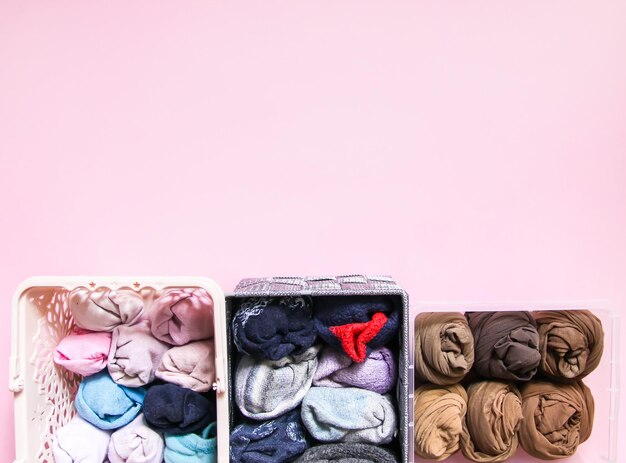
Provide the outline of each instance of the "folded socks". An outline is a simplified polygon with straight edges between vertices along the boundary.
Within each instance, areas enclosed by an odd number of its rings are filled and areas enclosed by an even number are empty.
[[[250,422],[238,425],[230,435],[230,463],[282,463],[291,462],[305,451],[309,446],[306,440],[303,427],[301,422],[299,410],[294,410],[276,419],[265,422]]]
[[[371,350],[385,345],[396,335],[399,325],[399,312],[391,299],[386,297],[358,296],[350,296],[346,297],[318,297],[315,302],[315,326],[320,337],[333,346],[343,349],[348,356],[358,363],[364,362]]]
[[[313,346],[306,350],[303,354],[288,356],[276,361],[266,360],[258,360],[246,355],[242,355],[237,366],[235,377],[235,400],[242,414],[249,418],[257,420],[268,420],[279,416],[297,407],[301,402],[311,386],[318,363],[319,346]]]
[[[91,462],[98,463],[104,461],[106,457],[110,438],[110,432],[101,430],[84,420],[79,416],[74,416],[70,422],[57,430],[52,440],[52,451],[55,463]]]
[[[295,463],[329,463],[333,462],[354,463],[397,463],[398,461],[393,453],[383,448],[371,444],[349,443],[341,443],[337,444],[326,444],[312,447],[305,452]]]
[[[552,379],[563,381],[579,380],[590,374],[598,365],[603,354],[604,335],[601,322],[594,314],[587,310],[570,310],[566,311],[540,311],[533,314],[537,322],[540,339],[541,362],[540,369],[542,373]]]
[[[130,423],[114,432],[111,436],[111,440],[108,449],[108,458],[111,463],[160,463],[163,461],[164,445],[163,437],[158,433],[148,427],[142,414],[140,414]]]
[[[165,353],[156,371],[156,377],[164,381],[175,384],[199,392],[206,392],[212,389],[212,386],[215,380],[215,350],[213,340],[205,340],[190,343],[186,345],[173,347]]]
[[[439,461],[443,460],[460,450],[460,438],[467,409],[467,395],[465,389],[459,384],[443,386],[426,384],[416,388],[414,396],[414,449],[416,454],[423,458]]]
[[[122,427],[134,420],[136,416],[140,413],[146,390],[142,388],[129,388],[116,384],[105,370],[94,375],[84,378],[79,387],[75,400],[75,406],[78,413],[82,418],[97,427],[104,430],[110,430]]]
[[[232,323],[233,340],[239,351],[260,359],[278,360],[289,355],[300,355],[314,344],[316,337],[315,327],[312,317],[311,299],[307,297],[292,297],[270,298],[251,298],[244,300],[234,317]]]
[[[133,326],[121,325],[113,330],[111,348],[108,358],[108,372],[117,383],[130,387],[137,387],[145,385],[153,381],[155,377],[155,372],[160,363],[163,356],[171,346],[151,336],[149,321],[145,320]]]
[[[345,442],[368,443],[380,445],[387,444],[391,442],[397,430],[397,416],[389,396],[358,388],[342,388],[312,387],[303,400],[301,412],[302,420],[309,433],[316,439],[323,442]]]
[[[84,376],[90,376],[104,369],[107,363],[107,359],[111,344],[111,334],[107,332],[92,332],[80,329],[76,329],[74,332],[63,338],[56,348],[53,356],[54,362],[77,374]]]
[[[150,311],[150,317],[152,333],[158,339],[171,345],[182,345],[194,341],[212,338],[214,333],[214,303],[211,295],[201,288],[175,288],[164,291],[162,295],[155,300]]]
[[[82,287],[73,290],[69,296],[69,306],[77,326],[91,331],[111,331],[120,324],[132,325],[140,320],[144,312],[144,304],[141,296],[131,290],[112,290],[103,287],[92,290]]]
[[[470,385],[468,391],[467,413],[463,432],[461,436],[461,450],[466,458],[476,463],[494,463],[506,461],[514,455],[518,446],[518,439],[517,434],[522,418],[522,408],[521,394],[513,384],[497,381],[483,381]]]
[[[470,312],[466,314],[475,342],[475,358],[474,367],[478,374],[485,378],[524,381],[528,381],[534,376],[541,361],[541,355],[539,351],[539,336],[534,319],[529,312]]]
[[[550,460],[564,458],[574,454],[579,444],[585,442],[589,437],[592,431],[594,415],[594,402],[590,390],[581,382],[562,384],[557,384],[541,381],[534,381],[521,387],[523,420],[519,432],[519,438],[520,444],[527,453],[539,459]]]
[[[453,384],[462,380],[472,367],[474,360],[474,340],[469,326],[462,313],[435,313],[420,313],[415,320],[415,369],[416,379],[420,382],[429,382],[441,385]]]
[[[166,463],[216,463],[217,459],[216,451],[217,445],[217,424],[213,422],[203,429],[199,435],[194,433],[179,435],[165,434],[165,448],[164,457]]]
[[[388,348],[384,347],[372,350],[363,363],[356,363],[341,350],[329,346],[323,349],[319,359],[318,366],[313,379],[313,385],[323,387],[355,387],[369,390],[382,394],[389,392],[394,387],[397,377],[397,366],[393,353]]]
[[[216,406],[214,397],[210,399],[194,391],[172,384],[151,386],[145,397],[143,408],[145,418],[148,424],[155,430],[169,434],[185,434],[197,432],[207,427],[208,424],[216,420]]]

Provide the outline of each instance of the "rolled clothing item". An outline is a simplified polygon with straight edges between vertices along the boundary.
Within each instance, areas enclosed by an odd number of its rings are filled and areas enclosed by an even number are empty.
[[[398,331],[400,318],[399,310],[390,297],[368,296],[326,296],[317,298],[315,302],[315,325],[319,336],[332,346],[343,349],[345,353],[357,363],[364,362],[371,350],[385,345],[394,338]]]
[[[164,381],[175,384],[192,390],[198,392],[206,392],[212,389],[216,374],[215,369],[215,349],[213,340],[205,340],[192,342],[186,345],[173,347],[165,353],[155,373],[156,377]]]
[[[474,340],[469,326],[463,314],[459,313],[445,313],[425,312],[419,314],[415,320],[415,339],[414,346],[416,379],[421,383],[426,382],[441,385],[455,384],[461,381],[474,365]]]
[[[169,434],[186,434],[193,433],[203,430],[210,423],[216,420],[216,405],[214,396],[210,399],[194,391],[172,384],[164,384],[150,387],[145,397],[143,408],[145,418],[148,424],[157,431]]]
[[[312,316],[311,297],[287,297],[273,298],[261,297],[259,298],[249,298],[244,300],[232,320],[232,330],[234,342],[239,352],[261,359],[278,360],[290,355],[300,355],[312,346],[316,339],[315,325]]]
[[[174,434],[165,434],[165,444],[164,459],[166,463],[217,463],[217,424],[212,422],[198,434],[193,433],[178,435]]]
[[[323,349],[319,358],[318,366],[313,379],[313,385],[321,387],[356,387],[383,394],[389,392],[395,385],[397,378],[397,365],[393,354],[390,349],[383,347],[372,350],[363,363],[356,363],[341,350],[328,346]]]
[[[149,316],[153,335],[158,339],[172,345],[183,345],[193,341],[209,339],[214,336],[214,301],[210,294],[202,288],[173,288],[164,291],[154,302],[151,308]]]
[[[230,435],[230,463],[283,463],[292,462],[309,447],[300,418],[300,410],[296,409],[273,420],[264,422],[249,422],[238,425]]]
[[[120,325],[113,330],[111,348],[108,357],[108,370],[113,380],[122,385],[129,387],[139,387],[152,382],[155,378],[155,372],[163,356],[171,346],[153,337],[147,319],[133,326]]]
[[[539,351],[539,337],[534,320],[529,312],[503,312],[470,312],[466,314],[475,342],[475,355],[474,368],[479,375],[488,379],[499,379],[521,381],[528,381],[535,375],[541,360],[541,355]]]
[[[414,449],[416,454],[423,458],[439,461],[446,459],[458,451],[460,447],[460,439],[467,409],[467,395],[465,389],[458,384],[444,386],[428,384],[424,384],[416,389],[414,395]]]
[[[367,443],[381,445],[390,443],[397,431],[397,417],[395,408],[389,395],[383,395],[363,389],[355,388],[342,388],[312,387],[303,400],[301,412],[302,420],[309,433],[316,439],[322,442],[339,442]]]
[[[52,452],[56,463],[90,462],[99,463],[104,461],[107,455],[107,450],[110,438],[110,432],[99,429],[76,415],[64,426],[58,429],[52,439]]]
[[[593,313],[587,310],[565,310],[561,311],[541,311],[532,313],[537,322],[540,341],[541,362],[540,367],[541,372],[551,379],[565,381],[580,380],[596,369],[600,362],[602,356],[604,344],[604,334],[601,322]]]
[[[519,438],[520,444],[525,451],[534,457],[545,460],[551,460],[569,457],[575,453],[579,444],[585,442],[592,432],[594,415],[594,401],[590,390],[581,382],[559,384],[543,381],[534,381],[521,386],[523,419],[519,432]]]
[[[70,371],[83,376],[90,376],[102,370],[106,367],[108,354],[111,346],[111,333],[105,332],[91,332],[77,327],[73,332],[61,340],[57,346],[53,355],[54,362]]]
[[[131,325],[140,321],[144,313],[144,305],[142,297],[132,290],[112,290],[103,286],[94,290],[83,287],[79,287],[71,291],[69,297],[69,303],[70,309],[77,326],[86,330],[107,332],[122,324]]]
[[[295,463],[329,463],[333,462],[346,463],[398,463],[398,460],[392,452],[384,448],[369,444],[353,443],[340,443],[336,444],[325,444],[312,447],[305,452]]]
[[[302,354],[289,356],[276,361],[266,360],[258,360],[244,354],[239,360],[235,375],[235,401],[243,415],[254,420],[269,420],[277,417],[297,407],[302,401],[311,386],[318,363],[317,355],[321,346],[312,346]]]
[[[164,441],[162,436],[155,431],[149,428],[142,413],[129,424],[117,430],[112,434],[108,449],[108,458],[111,463],[161,463],[163,460],[164,448]]]
[[[75,400],[75,408],[81,417],[98,428],[105,430],[113,430],[129,424],[140,413],[146,392],[144,388],[129,388],[115,383],[106,370],[94,375],[84,378],[79,387]]]
[[[506,461],[514,455],[518,447],[518,439],[517,435],[522,419],[522,403],[520,391],[513,384],[499,381],[483,381],[469,385],[467,392],[468,397],[466,418],[461,436],[461,450],[466,458],[476,463],[494,463]]]

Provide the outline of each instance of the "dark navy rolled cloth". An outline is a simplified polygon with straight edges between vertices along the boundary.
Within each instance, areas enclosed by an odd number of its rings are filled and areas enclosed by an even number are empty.
[[[259,359],[278,360],[289,355],[298,355],[303,353],[315,343],[316,335],[312,312],[311,299],[307,297],[288,297],[272,298],[262,297],[245,299],[237,311],[232,321],[233,340],[239,351]]]
[[[364,362],[371,350],[385,345],[397,334],[400,321],[400,310],[391,298],[378,296],[326,296],[315,298],[315,324],[318,335],[326,342],[341,349],[354,361],[358,363]]]
[[[247,422],[236,427],[230,437],[230,447],[231,463],[283,463],[292,462],[308,449],[309,445],[305,437],[304,429],[300,417],[300,410],[296,409],[271,421],[261,422]]]
[[[209,423],[216,421],[216,402],[214,397],[210,398],[195,391],[172,384],[164,384],[150,387],[144,399],[143,410],[146,421],[154,430],[170,434],[185,434],[198,432],[207,427]]]

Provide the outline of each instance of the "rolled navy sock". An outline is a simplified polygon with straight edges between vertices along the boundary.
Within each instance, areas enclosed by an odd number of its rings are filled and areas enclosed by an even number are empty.
[[[193,433],[203,430],[210,423],[216,420],[216,409],[215,398],[210,399],[192,390],[172,384],[154,385],[147,392],[143,406],[144,415],[148,424],[157,431],[169,434],[186,434]]]
[[[108,354],[110,350],[111,342],[111,334],[107,332],[93,332],[77,328],[70,334],[61,340],[57,346],[53,356],[54,362],[62,366],[68,370],[83,376],[90,376],[102,370],[106,367]]]
[[[217,457],[216,451],[217,445],[217,424],[213,422],[203,429],[199,435],[194,433],[179,435],[165,434],[165,447],[164,458],[166,463],[217,463]]]
[[[231,434],[230,441],[231,463],[282,463],[291,462],[305,451],[309,446],[306,439],[300,416],[300,411],[296,409],[271,421],[261,422],[250,422],[238,425]]]
[[[94,290],[90,290],[84,287],[78,287],[71,292],[69,298],[69,306],[77,326],[87,330],[107,332],[122,324],[131,325],[139,322],[144,313],[144,305],[142,297],[132,290],[110,290],[109,288],[101,287]]]
[[[56,463],[90,462],[97,463],[103,462],[106,458],[110,437],[110,432],[99,429],[77,415],[64,426],[57,430],[52,440],[52,452]]]
[[[163,460],[164,446],[164,442],[163,438],[160,434],[149,428],[142,414],[140,414],[129,424],[117,430],[112,434],[108,449],[108,458],[111,463],[161,463]]]
[[[397,463],[398,459],[391,451],[371,444],[349,443],[341,443],[337,444],[326,444],[312,447],[305,452],[295,463],[329,463],[333,462],[346,463]]]
[[[165,381],[199,392],[206,392],[212,389],[213,384],[215,380],[215,349],[213,340],[206,340],[193,342],[182,346],[176,346],[167,351],[163,357],[159,366],[156,371],[156,377]]]
[[[346,354],[356,362],[360,363],[364,362],[371,350],[385,345],[397,334],[400,320],[399,310],[391,299],[387,297],[369,296],[326,296],[317,298],[315,302],[315,325],[319,336],[332,346],[343,349]]]
[[[264,360],[258,360],[244,354],[240,359],[235,374],[235,400],[242,414],[249,418],[257,420],[267,420],[275,418],[297,407],[300,403],[311,386],[318,363],[317,355],[321,346],[312,346],[302,354],[286,357],[278,361]]]
[[[312,387],[308,392],[303,401],[301,414],[303,423],[310,434],[316,439],[322,442],[346,442],[367,443],[382,445],[390,443],[397,431],[397,415],[389,395],[381,395],[371,391],[355,388],[340,388]]]
[[[79,415],[85,420],[97,427],[104,430],[113,430],[124,426],[131,422],[140,413],[146,392],[144,388],[129,388],[116,384],[106,370],[85,378],[80,385],[75,400],[75,407]]]

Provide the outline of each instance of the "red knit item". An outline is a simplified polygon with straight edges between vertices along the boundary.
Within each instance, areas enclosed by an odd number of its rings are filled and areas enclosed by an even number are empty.
[[[369,322],[359,323],[353,323],[344,325],[329,327],[330,332],[340,340],[343,349],[348,356],[357,363],[361,363],[365,361],[367,354],[366,350],[367,344],[376,336],[386,323],[388,319],[386,315],[381,312],[376,312]]]

